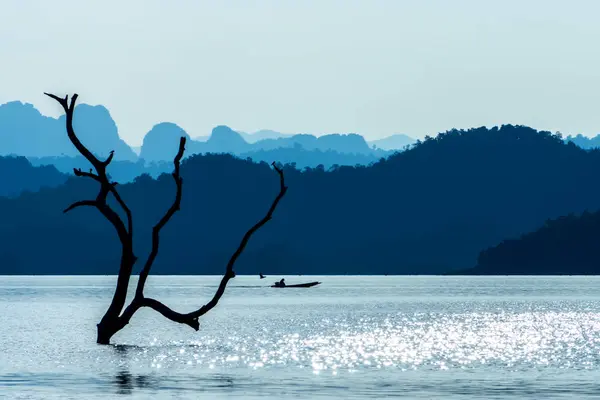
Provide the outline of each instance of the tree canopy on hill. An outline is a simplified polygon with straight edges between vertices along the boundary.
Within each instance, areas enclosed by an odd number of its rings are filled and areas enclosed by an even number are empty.
[[[517,239],[508,239],[495,246],[481,252],[476,268],[466,271],[466,273],[483,274],[566,274],[570,275],[583,274],[598,274],[600,270],[600,254],[597,249],[600,242],[600,212],[591,213],[587,211],[580,215],[568,215],[546,221],[542,227],[535,231],[524,235]]]
[[[278,213],[278,218],[256,236],[253,248],[242,256],[237,272],[241,274],[301,273],[306,274],[339,273],[438,273],[475,266],[479,252],[509,237],[517,237],[538,227],[549,218],[596,209],[600,203],[600,187],[594,184],[600,165],[600,152],[584,150],[556,135],[520,126],[505,126],[488,129],[453,130],[422,141],[409,150],[367,166],[327,168],[321,167],[298,170],[289,165],[284,168],[290,190]],[[165,229],[161,254],[154,267],[156,274],[217,273],[246,227],[254,222],[248,217],[259,214],[277,191],[269,165],[240,159],[227,155],[195,155],[183,161],[181,174],[186,183],[187,198],[183,200],[181,216]],[[119,252],[114,248],[110,228],[102,220],[92,221],[76,212],[66,218],[58,211],[87,193],[94,195],[87,182],[70,180],[60,187],[23,195],[16,199],[0,199],[0,238],[4,244],[0,250],[1,267],[0,272],[41,273],[115,273],[104,266],[113,264]],[[120,188],[121,195],[139,214],[136,229],[136,246],[143,251],[152,224],[169,203],[170,176],[164,175],[155,180],[145,175]],[[73,253],[67,256],[60,250],[64,241],[72,243]],[[96,256],[92,243],[102,243],[108,251]],[[36,252],[29,251],[30,243],[40,244]]]
[[[321,165],[327,170],[335,166],[346,165],[352,166],[359,165],[367,165],[378,161],[382,157],[371,154],[363,154],[341,153],[332,150],[322,151],[317,149],[308,150],[299,145],[294,147],[280,148],[269,150],[260,150],[238,154],[239,158],[248,158],[256,162],[269,162],[274,159],[279,160],[284,163],[293,164],[300,169],[308,167],[315,168]],[[157,177],[163,173],[168,173],[171,163],[163,161],[154,161],[150,162],[140,159],[135,162],[114,160],[107,169],[112,178],[122,183],[133,181],[138,175],[147,174],[153,177]],[[90,169],[91,165],[84,157],[52,157],[30,158],[32,165],[54,165],[59,171],[71,175],[74,168]]]
[[[61,173],[53,166],[49,165],[33,166],[25,157],[10,156],[6,157],[0,157],[0,174],[1,178],[0,189],[0,196],[12,197],[20,195],[23,191],[37,191],[43,187],[55,187],[65,183],[68,178],[66,174]]]

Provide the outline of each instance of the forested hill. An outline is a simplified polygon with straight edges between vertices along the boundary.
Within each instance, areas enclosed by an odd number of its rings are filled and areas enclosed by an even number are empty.
[[[509,237],[517,237],[542,225],[547,219],[600,208],[600,185],[593,184],[600,166],[600,151],[586,151],[547,132],[539,132],[526,127],[504,126],[500,128],[446,132],[368,167],[342,167],[329,171],[319,168],[300,171],[288,166],[285,170],[289,191],[269,224],[253,237],[237,268],[238,273],[366,274],[379,273],[438,273],[475,266],[479,252]],[[190,156],[181,166],[184,182],[182,208],[163,231],[160,253],[153,272],[167,274],[221,273],[227,260],[248,227],[264,215],[278,189],[277,176],[266,163],[259,164],[225,155]],[[22,195],[17,199],[0,199],[0,244],[0,273],[116,274],[119,258],[118,241],[110,225],[94,209],[80,208],[64,216],[61,211],[75,200],[94,198],[96,191],[95,182],[73,177],[63,186]],[[137,252],[141,259],[147,254],[151,228],[170,204],[174,195],[174,185],[169,174],[155,180],[145,176],[118,188],[134,213]]]
[[[504,240],[499,244],[482,252],[479,257],[477,267],[464,272],[470,274],[517,274],[536,275],[540,274],[593,275],[600,273],[600,253],[598,249],[600,241],[600,212],[585,212],[580,215],[569,215],[546,221],[540,229],[517,238]]]
[[[20,195],[23,191],[37,191],[43,187],[54,187],[64,184],[68,178],[68,175],[59,172],[55,167],[50,165],[34,166],[24,157],[8,156],[6,157],[0,157],[0,196],[13,197]]]

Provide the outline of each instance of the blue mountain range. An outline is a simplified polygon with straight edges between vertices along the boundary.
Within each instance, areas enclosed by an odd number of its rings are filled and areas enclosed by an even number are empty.
[[[142,146],[135,151],[120,138],[117,125],[106,108],[100,105],[95,106],[81,104],[76,107],[76,115],[74,126],[82,142],[102,157],[106,157],[111,150],[115,150],[115,160],[135,162],[140,158],[148,162],[170,161],[177,141],[172,139],[187,136],[189,145],[188,155],[199,153],[228,153],[238,155],[287,148],[301,148],[308,151],[317,150],[321,152],[333,151],[344,154],[373,155],[374,159],[388,155],[390,150],[400,150],[407,144],[411,144],[415,141],[404,134],[401,138],[393,137],[369,143],[359,134],[329,134],[318,136],[307,134],[284,134],[271,130],[262,130],[252,133],[238,132],[224,125],[215,127],[209,136],[192,138],[177,124],[169,122],[158,123],[145,135]],[[44,116],[31,104],[14,101],[0,105],[0,155],[18,155],[30,158],[61,157],[73,157],[78,155],[64,133],[64,116],[57,118]]]

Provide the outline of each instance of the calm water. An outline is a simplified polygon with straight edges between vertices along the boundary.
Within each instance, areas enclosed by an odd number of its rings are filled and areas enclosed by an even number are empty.
[[[0,398],[42,399],[149,398],[165,399],[230,398],[380,398],[388,396],[421,399],[483,399],[600,398],[600,277],[286,277],[288,284],[316,280],[325,282],[311,289],[273,289],[265,287],[277,278],[237,277],[216,309],[201,320],[200,332],[172,323],[150,310],[142,310],[114,340],[119,346],[95,346],[95,326],[111,298],[115,277],[0,277]],[[158,298],[179,311],[189,311],[205,302],[212,294],[220,277],[152,277],[147,283],[147,295]]]

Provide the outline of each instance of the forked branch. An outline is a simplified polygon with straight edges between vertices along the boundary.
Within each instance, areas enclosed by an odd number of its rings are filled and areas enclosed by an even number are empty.
[[[172,175],[176,185],[176,194],[173,203],[165,214],[153,228],[152,235],[152,245],[150,254],[140,274],[136,291],[136,297],[142,298],[145,283],[158,253],[160,240],[160,232],[176,212],[180,210],[180,207],[182,195],[182,185],[183,181],[180,175],[180,162],[185,151],[186,137],[180,137],[179,149],[174,159],[174,171]]]
[[[230,279],[236,277],[233,268],[237,260],[244,250],[253,234],[266,224],[271,219],[273,214],[279,203],[286,193],[288,188],[285,184],[284,173],[273,161],[272,165],[279,176],[280,180],[280,188],[279,192],[265,216],[247,231],[243,237],[238,247],[231,257],[227,265],[225,273],[212,299],[206,304],[197,310],[186,314],[180,314],[171,310],[170,312],[166,314],[153,307],[152,307],[168,318],[176,322],[184,323],[194,327],[198,324],[198,318],[204,315],[217,305],[223,294]],[[168,307],[162,305],[161,310],[168,309]]]
[[[100,187],[95,200],[87,200],[79,201],[66,208],[63,212],[68,212],[76,208],[84,206],[95,206],[101,213],[114,227],[122,244],[121,264],[119,269],[117,285],[110,307],[104,317],[118,317],[125,303],[128,285],[133,265],[136,260],[133,250],[132,216],[129,209],[119,195],[114,185],[109,180],[106,170],[113,158],[115,152],[111,152],[106,160],[100,161],[78,138],[73,127],[73,116],[78,95],[74,93],[69,103],[69,95],[62,98],[53,94],[45,93],[49,97],[54,99],[61,105],[66,115],[66,128],[69,139],[75,147],[91,164],[96,172],[85,172],[80,169],[73,169],[76,176],[92,178],[99,183]],[[108,193],[112,193],[126,214],[128,220],[127,227],[119,215],[110,206],[107,202]]]
[[[106,160],[101,161],[80,141],[75,132],[73,126],[73,116],[78,95],[74,93],[69,104],[69,97],[67,94],[64,98],[45,92],[44,94],[56,100],[63,108],[66,114],[66,129],[69,138],[78,151],[90,162],[96,171],[94,174],[91,169],[88,173],[78,168],[73,169],[74,174],[79,177],[88,177],[98,182],[101,186],[96,201],[84,201],[75,203],[63,211],[67,212],[77,207],[85,205],[92,205],[97,207],[114,226],[120,236],[125,235],[131,237],[133,236],[133,225],[131,212],[119,195],[115,188],[115,183],[110,183],[106,172],[106,168],[110,163],[115,155],[112,150]],[[126,214],[128,221],[126,230],[121,218],[106,204],[106,196],[111,192]]]
[[[75,168],[73,169],[74,175],[75,175],[79,177],[88,177],[93,179],[101,183],[101,181],[100,177],[92,172],[85,172],[83,171],[79,168]]]
[[[96,207],[98,203],[94,200],[83,200],[74,203],[70,205],[70,206],[63,210],[63,213],[66,213],[76,208],[84,206],[91,206]]]
[[[199,318],[208,312],[217,305],[225,290],[229,280],[235,277],[235,273],[233,269],[235,263],[244,250],[253,234],[257,231],[269,221],[282,198],[283,198],[287,191],[287,187],[285,183],[283,171],[273,163],[273,166],[280,178],[280,188],[279,192],[265,216],[245,233],[238,247],[231,257],[227,265],[225,273],[212,299],[206,304],[197,310],[189,313],[180,313],[173,310],[158,300],[143,297],[143,293],[136,296],[130,305],[125,310],[121,318],[121,325],[125,326],[138,309],[144,307],[148,307],[153,309],[170,320],[179,323],[185,324],[196,330],[199,330]],[[140,289],[143,291],[143,284]]]
[[[211,301],[195,312],[189,313],[192,317],[197,318],[205,314],[217,305],[224,292],[227,285],[230,279],[236,277],[233,268],[237,260],[244,250],[253,234],[266,224],[271,219],[273,214],[279,203],[286,193],[288,188],[285,184],[284,174],[282,169],[280,169],[273,161],[272,166],[278,174],[280,179],[280,190],[273,202],[266,215],[246,232],[241,241],[238,247],[231,257],[226,267],[226,271],[216,292]]]
[[[103,165],[80,141],[74,131],[72,123],[73,119],[73,115],[78,94],[73,94],[73,95],[69,104],[69,97],[67,94],[63,99],[53,94],[47,93],[45,92],[44,94],[56,100],[63,108],[66,114],[67,135],[76,148],[96,169],[99,175],[100,173],[99,167]]]

